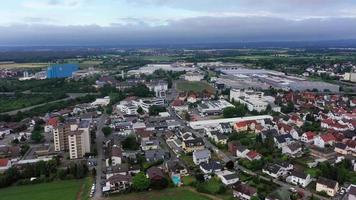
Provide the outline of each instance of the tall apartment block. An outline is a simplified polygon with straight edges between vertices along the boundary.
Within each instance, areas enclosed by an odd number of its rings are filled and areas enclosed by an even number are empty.
[[[75,159],[82,158],[85,154],[90,152],[90,121],[80,121],[82,122],[70,123],[64,123],[60,124],[56,127],[53,128],[54,143],[55,151],[64,151],[69,152],[70,159]]]

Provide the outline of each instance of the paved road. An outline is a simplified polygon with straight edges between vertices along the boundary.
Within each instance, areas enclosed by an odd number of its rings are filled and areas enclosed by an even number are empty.
[[[98,162],[96,168],[97,175],[96,178],[96,192],[94,196],[94,200],[95,198],[96,200],[101,199],[102,194],[101,183],[101,176],[103,175],[102,170],[103,170],[103,166],[105,166],[105,162],[102,159],[104,158],[103,153],[103,142],[105,138],[104,135],[101,130],[104,125],[107,118],[107,116],[106,115],[102,115],[98,120],[97,123],[96,142],[98,155],[97,156],[97,160]]]

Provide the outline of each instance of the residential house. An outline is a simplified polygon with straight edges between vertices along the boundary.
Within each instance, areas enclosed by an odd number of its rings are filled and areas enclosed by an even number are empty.
[[[177,99],[175,100],[171,103],[172,108],[176,111],[178,112],[187,111],[189,109],[187,104],[185,104],[184,100]]]
[[[260,160],[262,158],[261,154],[260,154],[257,152],[253,150],[251,150],[246,154],[246,158],[251,161],[256,160]]]
[[[314,139],[316,135],[314,132],[310,131],[303,133],[301,137],[300,136],[300,141],[304,142],[305,143],[314,143]]]
[[[124,191],[130,188],[132,184],[132,179],[131,175],[125,175],[117,174],[113,176],[112,176],[107,179],[106,184],[104,188],[108,188],[105,190],[103,188],[103,191],[118,192]]]
[[[343,143],[335,143],[334,147],[334,151],[339,154],[343,155],[347,155],[348,153],[347,149],[347,145]]]
[[[157,181],[161,181],[164,177],[165,179],[165,176],[161,169],[157,167],[152,167],[148,169],[146,173],[147,173],[147,177],[151,180]]]
[[[172,175],[173,174],[179,174],[181,176],[187,176],[188,174],[188,170],[180,160],[170,160],[165,163],[165,168],[168,173]]]
[[[302,147],[299,142],[294,142],[290,144],[282,147],[282,154],[286,154],[292,157],[297,157],[295,156],[301,155],[302,151]]]
[[[354,185],[350,185],[352,186],[349,186],[347,190],[347,194],[345,195],[344,200],[356,200],[356,186]]]
[[[0,173],[2,173],[9,169],[12,165],[10,160],[6,158],[2,158],[1,160],[0,158]]]
[[[226,137],[228,136],[218,131],[207,131],[207,133],[208,137],[216,143],[219,144],[227,144],[228,137]]]
[[[161,149],[152,149],[148,150],[144,152],[145,154],[145,158],[147,162],[155,162],[160,160],[164,160],[169,157],[168,153]]]
[[[210,150],[206,149],[202,149],[204,150],[197,150],[193,152],[193,162],[197,165],[201,165],[199,164],[206,162],[204,163],[208,163],[211,157],[211,153]]]
[[[249,149],[248,149],[244,146],[240,144],[238,144],[238,147],[237,145],[235,153],[238,158],[245,158],[250,151]]]
[[[159,148],[159,144],[160,144],[158,140],[156,139],[151,139],[149,140],[142,140],[141,143],[141,149],[144,151],[157,149]]]
[[[331,160],[335,158],[336,157],[336,153],[332,147],[322,148],[316,146],[312,146],[310,149],[310,155],[316,158],[317,159],[322,159]]]
[[[218,127],[218,129],[219,129],[221,133],[227,134],[232,132],[232,128],[230,124],[231,123],[220,123]]]
[[[228,143],[228,151],[234,156],[236,156],[236,151],[238,147],[238,146],[242,145],[238,142],[240,141],[231,141],[229,142]]]
[[[218,171],[217,175],[225,186],[232,185],[238,182],[239,181],[239,177],[237,173],[226,170],[225,171],[219,172]]]
[[[278,148],[282,148],[284,146],[291,144],[293,140],[292,136],[289,134],[285,134],[277,136],[274,139],[274,141],[276,145]]]
[[[294,170],[295,171],[292,171],[290,176],[288,177],[287,177],[286,181],[295,185],[298,185],[304,188],[311,182],[311,178],[310,175],[303,172],[298,171]]]
[[[277,164],[267,164],[267,166],[262,169],[262,172],[274,178],[278,178],[284,176],[288,174],[288,170],[287,170],[281,166]]]
[[[122,151],[121,147],[115,145],[111,147],[110,154],[109,158],[106,159],[106,166],[114,166],[122,163]]]
[[[11,129],[10,128],[6,128],[0,127],[0,138],[3,138],[11,133]]]
[[[200,166],[201,171],[205,174],[209,174],[219,172],[223,169],[223,167],[219,162],[213,161],[211,161],[207,163],[201,163]]]
[[[12,160],[18,160],[21,156],[21,148],[18,146],[10,146],[0,145],[0,158],[8,158]]]
[[[255,130],[257,123],[255,120],[248,120],[246,121],[241,121],[234,124],[234,130],[237,132],[245,131],[250,130],[255,131]]]
[[[49,119],[48,119],[44,127],[44,131],[47,133],[48,133],[52,132],[53,128],[58,126],[59,120],[57,117],[53,117]]]
[[[257,196],[257,189],[250,186],[246,184],[242,183],[238,183],[233,186],[233,196],[238,199],[245,200],[250,200],[252,197]]]
[[[314,145],[321,148],[325,148],[326,145],[332,146],[336,139],[335,138],[331,133],[326,133],[328,134],[319,135],[315,137],[314,141]]]
[[[192,139],[183,141],[182,146],[183,150],[187,153],[194,152],[192,151],[199,150],[203,150],[205,147],[204,142],[202,138],[196,138]]]
[[[319,192],[325,192],[327,195],[332,197],[335,196],[339,188],[339,183],[333,180],[328,179],[321,177],[319,177],[316,184],[316,191]]]

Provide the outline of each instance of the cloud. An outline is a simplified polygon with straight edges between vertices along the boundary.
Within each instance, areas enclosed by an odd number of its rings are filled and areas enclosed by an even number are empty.
[[[38,24],[30,25],[17,25],[5,27],[0,27],[0,45],[116,45],[171,44],[204,43],[236,42],[247,41],[284,41],[317,40],[352,39],[356,39],[356,18],[307,19],[298,21],[271,17],[195,17],[178,20],[174,20],[168,21],[166,25],[154,26],[149,26],[137,19],[120,19],[130,23],[120,23],[107,27],[103,27],[95,25],[87,26],[64,26],[42,25]]]
[[[211,12],[216,13],[235,13],[236,16],[240,13],[247,13],[247,15],[252,15],[255,13],[267,13],[271,16],[283,16],[284,18],[297,19],[315,17],[326,17],[345,16],[350,14],[341,10],[345,9],[356,8],[356,0],[218,0],[220,1],[212,0],[136,0],[119,0],[138,6],[146,7],[149,6],[163,6],[172,8],[189,10],[194,11],[199,11],[206,14]]]
[[[26,7],[24,8],[37,9],[49,9],[58,8],[63,9],[74,8],[84,4],[85,3],[89,1],[90,0],[39,0],[35,1],[28,1],[24,3],[23,4],[22,6]]]

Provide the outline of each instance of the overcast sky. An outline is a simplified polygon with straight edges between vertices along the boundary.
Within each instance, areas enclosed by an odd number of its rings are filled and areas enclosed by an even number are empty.
[[[157,44],[234,42],[249,41],[283,41],[316,40],[356,39],[356,0],[13,0],[2,2],[0,9],[0,45],[105,45],[114,44],[118,45],[137,44]]]

